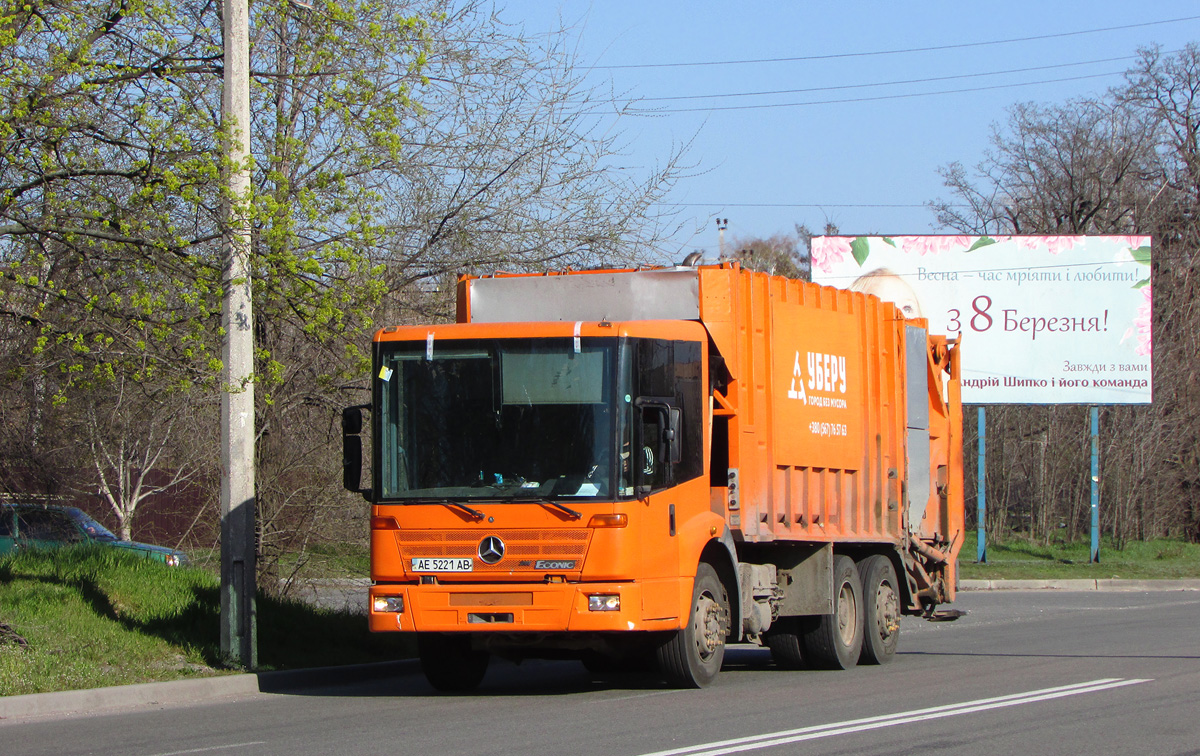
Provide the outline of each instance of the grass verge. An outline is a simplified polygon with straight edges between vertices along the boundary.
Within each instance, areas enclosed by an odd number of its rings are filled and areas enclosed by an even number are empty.
[[[1090,563],[1090,541],[1046,544],[1014,536],[987,543],[986,564],[977,563],[977,537],[975,531],[970,531],[959,555],[959,578],[967,579],[1200,579],[1200,545],[1166,539],[1143,542],[1129,542],[1120,550],[1110,541],[1101,539],[1098,563]]]
[[[219,637],[219,578],[201,569],[175,568],[95,546],[43,552],[25,552],[0,558],[0,696],[227,674],[221,664]],[[371,635],[361,614],[320,609],[302,603],[259,597],[256,603],[260,669],[287,669],[371,662],[412,656],[412,648],[401,635]]]

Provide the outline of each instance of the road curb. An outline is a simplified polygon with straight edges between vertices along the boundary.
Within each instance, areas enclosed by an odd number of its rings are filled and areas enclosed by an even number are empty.
[[[281,693],[310,688],[341,685],[414,673],[419,667],[415,659],[379,663],[269,672],[234,674],[192,679],[126,685],[100,688],[0,697],[0,720],[98,713],[136,707],[190,704],[261,693]]]
[[[1095,591],[1129,592],[1134,591],[1200,591],[1200,580],[1194,579],[1170,580],[1081,579],[1011,579],[1007,580],[959,580],[958,591],[1030,590]]]

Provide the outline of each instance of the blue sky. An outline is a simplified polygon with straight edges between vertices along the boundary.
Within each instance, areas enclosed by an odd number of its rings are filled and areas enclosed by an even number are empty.
[[[1200,4],[1170,0],[1147,2],[1012,0],[1003,3],[787,2],[737,4],[566,0],[498,0],[504,18],[536,34],[561,23],[568,26],[591,83],[640,99],[639,107],[659,110],[652,115],[623,117],[617,125],[627,145],[621,164],[636,170],[660,162],[674,147],[691,140],[690,160],[698,166],[671,194],[685,228],[673,237],[668,255],[677,259],[697,248],[715,259],[719,247],[714,217],[729,218],[726,240],[791,232],[798,221],[818,230],[831,220],[846,234],[917,234],[937,232],[934,215],[923,204],[946,195],[937,169],[954,160],[972,166],[983,157],[993,125],[1005,122],[1008,107],[1019,102],[1060,103],[1074,97],[1097,95],[1119,83],[1139,47],[1158,43],[1167,52],[1200,40]],[[662,66],[767,59],[773,62]],[[911,96],[920,93],[965,89],[977,91]],[[739,95],[786,90],[811,90],[770,95]],[[746,108],[783,102],[785,107]]]

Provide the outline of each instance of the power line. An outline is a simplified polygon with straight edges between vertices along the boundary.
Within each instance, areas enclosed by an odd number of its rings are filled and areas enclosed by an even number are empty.
[[[804,93],[926,83],[976,78],[1074,67],[1122,61],[1134,60],[1138,56],[1121,56],[1087,61],[986,72],[890,81],[885,82],[828,86],[795,89],[696,95],[685,95],[637,98],[637,102],[705,99],[745,97]]]
[[[1199,15],[1165,20],[1052,34],[967,43],[888,50],[774,58],[666,63],[620,64],[590,66],[587,70],[608,70],[697,67],[811,61],[904,54],[959,49],[964,49],[1079,36],[1185,22],[1197,20]]]
[[[1053,79],[976,87],[864,97],[750,105],[716,106],[692,108],[636,109],[625,111],[628,115],[651,116],[678,113],[759,110],[763,109],[881,101],[997,90],[1111,77],[1122,75],[1125,71],[1114,71],[1105,73]]]

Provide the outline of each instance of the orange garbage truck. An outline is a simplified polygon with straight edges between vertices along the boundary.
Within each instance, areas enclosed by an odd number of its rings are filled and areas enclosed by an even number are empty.
[[[470,690],[480,683],[491,656],[579,658],[593,671],[650,664],[674,687],[703,687],[714,681],[729,643],[765,644],[780,667],[843,668],[893,659],[903,614],[953,615],[935,608],[955,598],[956,556],[964,540],[959,345],[873,296],[750,271],[725,263],[710,266],[463,277],[458,284],[457,323],[382,328],[373,339],[372,403],[343,411],[345,485],[371,502],[370,630],[415,634],[422,670],[437,690]],[[369,488],[363,484],[365,409],[369,409]]]

